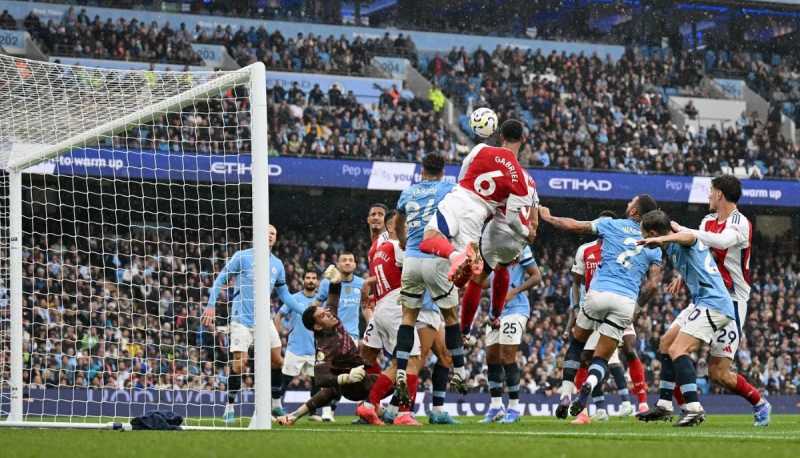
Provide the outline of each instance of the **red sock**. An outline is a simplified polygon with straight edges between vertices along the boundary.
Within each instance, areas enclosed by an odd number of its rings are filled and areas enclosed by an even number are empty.
[[[682,406],[686,404],[686,402],[681,391],[679,385],[674,388],[673,394],[679,406]]]
[[[492,285],[492,300],[491,304],[493,317],[499,317],[504,307],[510,283],[510,276],[508,270],[505,266],[497,266],[494,270]]]
[[[368,397],[368,401],[376,407],[380,405],[380,401],[390,394],[394,389],[394,382],[389,377],[382,373],[381,373],[371,388]]]
[[[576,387],[581,387],[585,382],[588,377],[588,368],[584,367],[580,367],[577,372],[574,382]]]
[[[382,372],[381,368],[378,364],[375,364],[371,365],[367,365],[365,369],[367,374],[379,374]]]
[[[639,358],[634,358],[628,362],[628,368],[631,379],[633,383],[633,387],[634,393],[637,397],[639,403],[647,402],[647,385],[645,379],[645,370]]]
[[[409,405],[399,405],[399,412],[409,412],[413,410],[412,408],[415,404],[415,400],[417,392],[418,384],[418,376],[415,374],[407,374],[407,385],[409,396],[410,401]]]
[[[419,248],[422,252],[435,255],[444,258],[448,258],[455,250],[451,243],[443,236],[439,236],[424,240],[420,243]]]
[[[482,289],[480,285],[471,280],[467,284],[462,297],[461,304],[461,315],[460,319],[461,329],[463,334],[468,334],[470,330],[481,299]]]
[[[738,373],[737,378],[737,382],[735,392],[749,401],[754,406],[760,402],[761,398],[760,392],[747,381],[745,377]]]

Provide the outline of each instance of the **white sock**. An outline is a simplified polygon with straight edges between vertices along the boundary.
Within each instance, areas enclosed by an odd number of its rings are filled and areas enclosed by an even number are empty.
[[[519,405],[519,399],[509,399],[508,406],[509,409],[520,410],[518,409]]]
[[[503,407],[502,398],[503,397],[492,397],[491,400],[490,408],[501,408]]]
[[[561,382],[563,383],[562,384],[560,389],[561,397],[562,398],[568,397],[567,398],[571,397],[571,396],[575,390],[575,386],[574,382],[566,380],[565,380]]]
[[[598,378],[593,374],[591,374],[587,377],[586,382],[587,383],[591,385],[592,390],[594,389],[598,382]]]
[[[271,403],[272,408],[282,408],[282,400],[279,398],[272,398]]]
[[[685,410],[689,412],[699,412],[703,411],[702,406],[699,402],[690,402],[685,405]]]
[[[673,410],[673,406],[672,401],[668,401],[663,399],[659,399],[656,405],[663,408],[668,410],[671,411]]]
[[[322,416],[325,417],[332,417],[332,410],[330,406],[327,406],[322,408]]]
[[[458,374],[461,378],[462,380],[466,381],[468,377],[467,370],[465,366],[461,366],[463,367],[455,367],[454,369],[454,373]]]
[[[443,407],[441,406],[432,406],[431,411],[434,413],[440,414],[443,413]]]

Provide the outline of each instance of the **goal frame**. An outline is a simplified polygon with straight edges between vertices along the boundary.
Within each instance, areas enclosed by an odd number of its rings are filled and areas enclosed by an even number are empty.
[[[23,352],[23,283],[22,260],[23,248],[22,175],[27,168],[56,157],[98,136],[115,134],[167,111],[179,110],[194,100],[249,81],[250,106],[252,217],[254,272],[254,304],[269,304],[270,250],[267,237],[269,222],[269,192],[267,118],[266,71],[264,63],[256,62],[239,70],[223,73],[218,77],[117,119],[113,119],[79,134],[19,157],[8,157],[5,169],[8,175],[9,258],[10,357],[10,406],[8,416],[0,425],[10,427],[103,429],[129,429],[129,425],[117,423],[55,422],[25,421],[24,411]],[[270,399],[271,387],[269,325],[271,319],[269,306],[255,306],[254,355],[254,396],[255,412],[247,429],[271,430]],[[234,428],[188,426],[183,429],[229,430]]]

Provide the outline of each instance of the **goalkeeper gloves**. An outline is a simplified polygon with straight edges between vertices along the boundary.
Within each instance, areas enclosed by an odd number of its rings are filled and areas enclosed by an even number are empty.
[[[337,381],[339,385],[345,384],[349,384],[361,382],[366,376],[366,372],[363,365],[361,365],[356,367],[352,368],[348,374],[341,374],[337,377]]]

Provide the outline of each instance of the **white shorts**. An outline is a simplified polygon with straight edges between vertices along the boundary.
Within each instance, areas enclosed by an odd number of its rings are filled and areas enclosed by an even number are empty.
[[[712,344],[712,351],[715,343],[719,340],[719,346],[722,348],[717,348],[715,353],[731,353],[731,360],[736,349],[731,348],[729,352],[725,347],[728,340],[728,331],[736,332],[736,348],[738,348],[739,333],[736,327],[736,322],[730,318],[715,310],[710,309],[703,305],[690,304],[687,308],[682,311],[671,326],[679,326],[681,332],[694,337],[708,344]],[[725,356],[724,354],[711,354],[714,356]],[[733,327],[729,328],[732,323]]]
[[[486,347],[499,344],[502,345],[519,345],[525,332],[525,328],[529,317],[521,314],[511,314],[500,316],[500,327],[497,329],[490,329],[486,335]]]
[[[595,331],[590,336],[584,346],[584,351],[594,351],[596,347],[599,340],[600,334],[599,332]],[[607,364],[621,364],[619,357],[619,350],[615,350],[609,359]],[[624,331],[623,335],[630,335],[629,330],[633,330],[632,325]],[[635,335],[635,331],[633,331],[633,335]]]
[[[398,330],[402,322],[402,307],[398,304],[399,292],[399,288],[392,291],[378,301],[375,310],[373,317],[367,325],[363,338],[364,345],[376,349],[382,349],[388,355],[393,356],[396,344]],[[420,347],[419,338],[415,331],[414,343],[410,356],[418,356],[420,353]]]
[[[443,324],[443,319],[440,312],[437,310],[432,310],[424,309],[419,312],[417,319],[416,325],[416,329],[431,328],[438,331],[442,328]]]
[[[309,377],[314,377],[315,355],[297,355],[287,350],[284,356],[284,363],[282,369],[282,373],[288,376],[296,377],[302,374]]]
[[[480,252],[484,261],[491,269],[495,269],[499,265],[507,265],[514,261],[520,254],[526,245],[527,241],[519,239],[518,235],[506,224],[499,223],[494,218],[486,224],[481,236],[480,243]]]
[[[743,337],[743,331],[742,327],[747,315],[747,301],[733,301],[734,305],[734,310],[737,316],[722,329],[717,332],[711,344],[710,356],[726,358],[733,360],[738,349],[740,342]]]
[[[440,308],[448,309],[456,307],[458,302],[458,292],[448,277],[450,262],[446,259],[437,257],[427,258],[405,257],[401,280],[402,284],[399,301],[402,306],[414,309],[421,308],[426,288],[430,293],[434,302]]]
[[[248,352],[250,348],[254,343],[254,328],[249,327],[237,322],[230,323],[230,352]],[[269,336],[270,348],[281,348],[281,340],[273,321],[269,322]]]
[[[425,230],[436,230],[449,238],[456,250],[464,250],[469,242],[478,242],[480,238],[485,221],[491,217],[492,211],[488,204],[475,194],[457,185],[438,205],[436,214],[430,219]]]
[[[626,328],[632,325],[636,304],[635,300],[612,292],[599,292],[591,289],[587,294],[575,321],[576,325],[581,328],[594,330],[617,341],[621,341]]]

